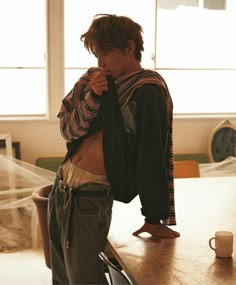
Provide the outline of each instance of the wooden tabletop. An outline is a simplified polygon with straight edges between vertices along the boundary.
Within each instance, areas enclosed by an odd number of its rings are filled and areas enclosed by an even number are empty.
[[[132,232],[138,229],[143,223],[143,217],[140,212],[140,203],[138,198],[134,199],[131,203],[125,204],[118,202],[114,202],[112,221],[108,239],[112,252],[124,269],[131,280],[134,284],[177,285],[236,285],[236,239],[234,236],[234,250],[232,258],[221,258],[215,257],[215,252],[209,248],[208,243],[209,238],[213,237],[215,232],[219,230],[225,230],[232,231],[236,236],[236,177],[212,177],[208,178],[197,178],[175,179],[175,195],[176,205],[177,225],[171,228],[180,232],[181,236],[175,239],[155,239],[147,234],[143,234],[139,237],[132,236]]]

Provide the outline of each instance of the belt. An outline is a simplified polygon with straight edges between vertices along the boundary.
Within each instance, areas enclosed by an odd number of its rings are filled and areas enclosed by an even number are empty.
[[[111,186],[109,185],[94,182],[90,182],[80,185],[82,186],[76,187],[72,187],[67,184],[62,180],[59,180],[58,185],[58,190],[61,192],[71,194],[72,192],[76,192],[77,195],[86,197],[87,196],[107,196],[110,194],[111,190]],[[93,188],[93,190],[90,189]]]

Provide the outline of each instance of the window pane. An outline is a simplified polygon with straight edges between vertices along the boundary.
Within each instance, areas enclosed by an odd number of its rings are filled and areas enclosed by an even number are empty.
[[[173,112],[183,114],[196,113],[200,114],[231,113],[236,113],[234,101],[236,90],[235,84],[236,74],[236,58],[235,54],[236,46],[236,38],[232,36],[234,33],[234,28],[236,24],[236,0],[228,0],[226,5],[226,0],[205,0],[197,1],[175,0],[171,1],[158,0],[158,4],[157,17],[158,21],[157,28],[157,66],[163,74],[170,88],[175,107]]]
[[[29,67],[36,66],[45,67],[45,37],[45,5],[43,0],[0,0],[0,33],[1,37],[0,56],[0,67]]]
[[[45,70],[29,69],[17,69],[1,70],[0,68],[1,87],[0,85],[1,94],[0,115],[41,115],[46,113],[47,108],[47,104],[45,80]]]
[[[45,26],[46,12],[44,0],[0,0],[0,33],[1,37],[0,54],[0,76],[1,80],[0,89],[1,98],[0,115],[37,115],[46,114],[47,109],[46,100],[46,86],[45,63],[46,30]]]
[[[159,5],[158,12],[157,39],[157,67],[182,68],[231,68],[236,67],[236,58],[235,54],[236,46],[236,37],[234,37],[236,22],[236,12],[235,5],[230,5],[230,0],[226,9],[219,9],[224,3],[221,5],[214,0],[208,1],[197,1],[201,4],[196,5],[195,1],[171,1],[177,3],[173,7],[166,4],[167,0],[158,1]]]
[[[164,77],[168,85],[174,104],[174,113],[189,114],[200,113],[204,114],[231,113],[236,113],[235,103],[236,85],[234,84],[236,77],[236,70],[163,70],[159,70],[160,74]]]

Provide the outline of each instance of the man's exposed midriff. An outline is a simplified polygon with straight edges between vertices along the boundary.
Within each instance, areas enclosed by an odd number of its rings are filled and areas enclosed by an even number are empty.
[[[84,140],[79,148],[71,158],[71,162],[76,166],[93,174],[106,176],[105,165],[104,167],[103,146],[103,135],[102,131],[99,131]]]

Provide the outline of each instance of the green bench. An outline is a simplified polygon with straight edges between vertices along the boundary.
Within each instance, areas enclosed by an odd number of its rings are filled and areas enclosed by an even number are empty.
[[[64,158],[65,157],[41,157],[36,160],[35,165],[42,168],[52,171],[56,172],[58,168],[61,164]]]
[[[56,172],[58,168],[62,162],[64,158],[59,156],[57,157],[41,157],[36,160],[36,166],[46,169]],[[206,154],[200,153],[189,153],[187,154],[174,154],[174,159],[175,161],[182,160],[195,160],[199,162],[197,163],[208,163],[209,161],[208,157]]]

